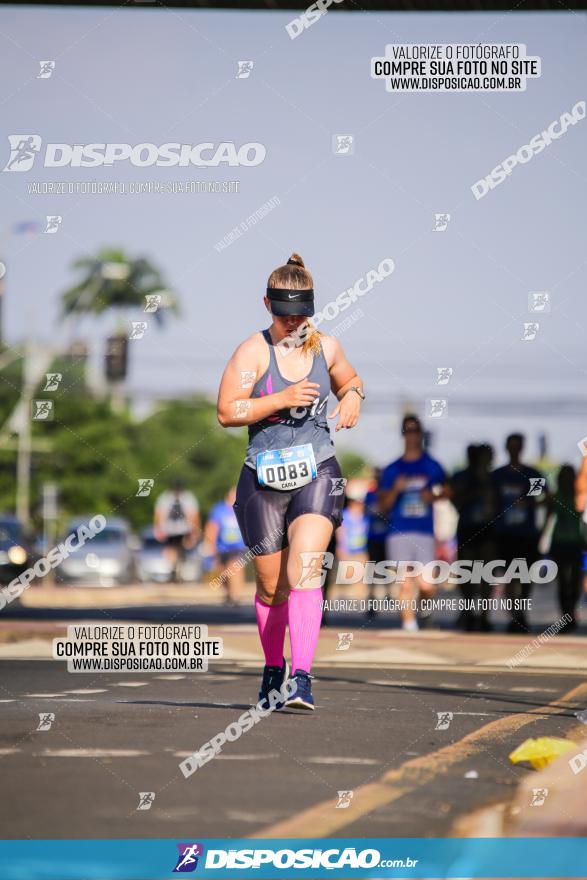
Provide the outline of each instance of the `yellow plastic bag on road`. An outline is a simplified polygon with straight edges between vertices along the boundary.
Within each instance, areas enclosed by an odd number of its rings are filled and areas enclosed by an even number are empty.
[[[529,738],[509,754],[509,758],[512,763],[529,762],[534,769],[538,770],[543,768],[558,757],[568,752],[578,748],[577,744],[569,740],[555,737],[540,737],[538,738]]]

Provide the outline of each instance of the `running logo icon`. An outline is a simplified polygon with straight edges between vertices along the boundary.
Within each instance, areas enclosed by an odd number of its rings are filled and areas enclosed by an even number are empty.
[[[144,312],[149,313],[155,313],[160,305],[163,297],[159,294],[150,294],[145,296],[146,302]]]
[[[528,310],[531,312],[550,312],[550,292],[546,291],[540,291],[536,292],[530,292],[528,295]]]
[[[530,804],[530,806],[541,806],[544,804],[549,792],[548,788],[534,788]]]
[[[55,234],[58,230],[62,222],[62,216],[58,215],[46,215],[46,226],[44,230],[44,234]]]
[[[449,728],[450,724],[453,719],[453,712],[437,712],[437,722],[435,730],[445,730]]]
[[[298,584],[299,589],[308,580],[319,577],[320,581],[319,586],[322,587],[325,581],[328,568],[331,568],[334,560],[333,554],[327,551],[302,551],[300,554],[302,561],[302,570]]]
[[[149,497],[151,490],[154,486],[154,479],[147,478],[138,479],[138,489],[135,497]]]
[[[45,391],[52,391],[57,390],[62,379],[62,373],[46,373],[46,383],[43,389]]]
[[[352,155],[354,152],[354,135],[334,135],[332,143],[333,145],[333,151],[335,155]]]
[[[139,803],[136,809],[139,811],[149,810],[153,803],[156,795],[155,792],[139,792]]]
[[[8,162],[2,171],[29,171],[33,166],[36,156],[40,149],[42,141],[40,135],[8,135],[11,152]]]
[[[200,843],[179,843],[177,846],[179,854],[173,873],[186,873],[195,871],[198,864],[198,860],[203,854],[203,845]]]
[[[55,713],[39,713],[39,724],[36,730],[39,731],[46,731],[51,729],[52,724],[55,719]]]
[[[332,478],[331,476],[332,487],[329,493],[330,496],[340,496],[344,494],[346,483],[346,478]]]
[[[430,418],[442,418],[447,416],[448,412],[448,401],[445,399],[429,399],[429,412],[428,414]]]
[[[451,215],[447,213],[435,213],[435,224],[433,228],[433,232],[444,232],[448,227],[451,217]]]
[[[537,496],[541,495],[544,489],[546,482],[546,478],[530,478],[530,487],[527,493],[527,496]]]
[[[236,78],[248,78],[250,75],[254,65],[254,61],[238,61],[238,68]]]
[[[38,75],[37,73],[37,78],[50,78],[55,68],[56,62],[54,61],[40,61],[40,71]]]
[[[452,376],[454,371],[452,367],[437,367],[437,376],[436,385],[446,385],[449,381]]]
[[[338,641],[336,649],[338,651],[349,650],[354,636],[353,632],[338,632]]]
[[[128,336],[129,340],[138,339],[143,338],[148,325],[147,322],[139,322],[133,321],[131,329]]]
[[[32,403],[33,408],[32,413],[32,420],[53,420],[53,400],[33,400]]]
[[[539,328],[539,323],[535,322],[525,322],[524,327],[522,339],[524,341],[532,341],[536,338]]]

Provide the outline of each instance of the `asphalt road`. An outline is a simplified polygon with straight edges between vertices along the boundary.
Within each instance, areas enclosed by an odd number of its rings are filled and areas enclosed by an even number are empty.
[[[179,762],[232,722],[256,699],[259,674],[248,664],[236,662],[204,674],[180,675],[148,674],[69,675],[63,664],[46,660],[2,660],[0,751],[3,795],[0,806],[3,838],[89,838],[269,836],[338,836],[373,837],[450,835],[457,822],[486,804],[507,801],[529,770],[510,764],[507,754],[528,736],[565,736],[578,725],[574,712],[587,706],[584,675],[563,670],[481,670],[477,668],[369,668],[359,665],[315,667],[317,711],[311,715],[287,710],[265,718],[187,780],[178,769]],[[149,810],[137,810],[140,792],[156,793]],[[55,713],[50,729],[38,732],[39,713]],[[439,711],[454,713],[447,730],[436,729]],[[337,806],[339,791],[353,791],[349,806]]]

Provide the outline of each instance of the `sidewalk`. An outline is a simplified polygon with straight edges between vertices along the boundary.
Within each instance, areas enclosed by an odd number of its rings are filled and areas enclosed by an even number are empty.
[[[361,618],[321,629],[315,664],[328,667],[359,666],[373,671],[372,679],[377,679],[377,670],[394,668],[399,672],[415,668],[444,670],[447,674],[446,682],[450,684],[449,672],[454,669],[479,672],[479,680],[501,672],[529,672],[539,670],[545,675],[556,674],[566,671],[587,674],[587,655],[585,638],[580,636],[557,636],[537,644],[537,634],[514,636],[501,633],[481,634],[467,634],[445,629],[406,633],[397,628],[382,628]],[[105,624],[150,622],[187,622],[187,616],[178,614],[177,602],[169,608],[169,614],[157,614],[156,618],[133,614],[132,608],[118,614],[114,605],[99,613],[89,610],[71,619],[36,619],[0,618],[0,659],[34,658],[45,659],[51,657],[51,639],[65,634],[67,625],[94,622]],[[223,638],[224,651],[222,659],[214,664],[238,663],[243,666],[259,667],[260,653],[257,629],[251,607],[226,610],[234,620],[208,624],[210,634]],[[205,622],[192,612],[188,622]],[[522,651],[523,659],[518,663],[515,655]]]

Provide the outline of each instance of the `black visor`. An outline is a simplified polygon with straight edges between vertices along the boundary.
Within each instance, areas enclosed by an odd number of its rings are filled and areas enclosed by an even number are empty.
[[[267,287],[267,296],[270,300],[272,313],[278,316],[300,315],[301,316],[310,317],[314,315],[314,293],[313,289],[294,290],[290,289],[274,288]]]

